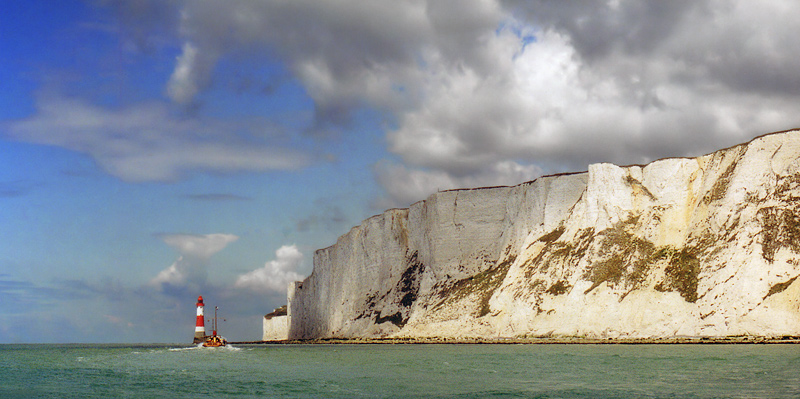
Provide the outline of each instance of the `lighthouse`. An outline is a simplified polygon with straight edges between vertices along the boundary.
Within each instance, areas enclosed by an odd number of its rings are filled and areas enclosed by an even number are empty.
[[[205,341],[204,312],[204,305],[202,296],[199,296],[196,304],[197,308],[197,312],[195,332],[194,337],[194,343],[199,343]]]

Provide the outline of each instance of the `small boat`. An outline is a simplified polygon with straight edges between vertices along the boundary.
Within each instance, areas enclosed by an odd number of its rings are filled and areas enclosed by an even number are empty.
[[[202,345],[204,347],[220,347],[227,346],[227,340],[223,337],[217,334],[218,323],[217,318],[217,313],[218,307],[215,306],[215,313],[213,321],[212,330],[212,335],[207,337],[206,338]]]
[[[203,342],[203,347],[220,347],[225,346],[227,345],[227,341],[222,337],[217,335],[213,335],[209,337],[208,337],[204,343]]]

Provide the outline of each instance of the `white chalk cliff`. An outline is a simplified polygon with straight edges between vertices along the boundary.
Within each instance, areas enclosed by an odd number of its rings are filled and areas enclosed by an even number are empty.
[[[368,219],[339,238],[335,245],[315,252],[313,274],[288,288],[289,338],[358,337],[526,337],[649,338],[680,336],[769,336],[800,335],[800,174],[800,130],[765,135],[750,142],[696,158],[663,159],[644,166],[590,165],[588,172],[544,177],[517,186],[441,191],[407,209],[393,209]]]

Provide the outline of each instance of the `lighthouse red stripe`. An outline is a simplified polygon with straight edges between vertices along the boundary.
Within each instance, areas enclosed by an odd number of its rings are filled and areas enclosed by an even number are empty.
[[[204,316],[200,315],[198,315],[196,321],[196,326],[204,326]]]

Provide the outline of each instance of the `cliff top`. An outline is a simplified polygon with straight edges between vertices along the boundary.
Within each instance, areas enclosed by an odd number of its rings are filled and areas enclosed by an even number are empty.
[[[382,216],[387,213],[395,211],[406,211],[412,207],[429,200],[434,196],[441,193],[446,193],[463,191],[486,190],[517,187],[533,183],[541,179],[578,175],[588,173],[588,171],[582,171],[578,172],[567,172],[545,175],[539,177],[533,180],[524,182],[515,185],[505,186],[507,185],[490,186],[467,188],[461,188],[442,190],[432,194],[425,199],[416,202],[405,208],[390,208],[379,214],[373,215],[363,221],[364,222],[371,219]],[[785,130],[763,134],[757,136],[746,142],[738,144],[696,157],[669,157],[653,160],[649,164],[661,161],[673,159],[695,159],[731,150],[738,147],[750,145],[753,142],[762,138],[773,135],[783,134],[795,131],[800,131],[799,127]],[[628,165],[619,165],[623,168],[638,167],[645,167],[648,164],[630,164]],[[362,225],[364,223],[351,227],[350,231]],[[319,251],[324,250],[331,246],[317,250]],[[349,233],[344,233],[340,238]]]

